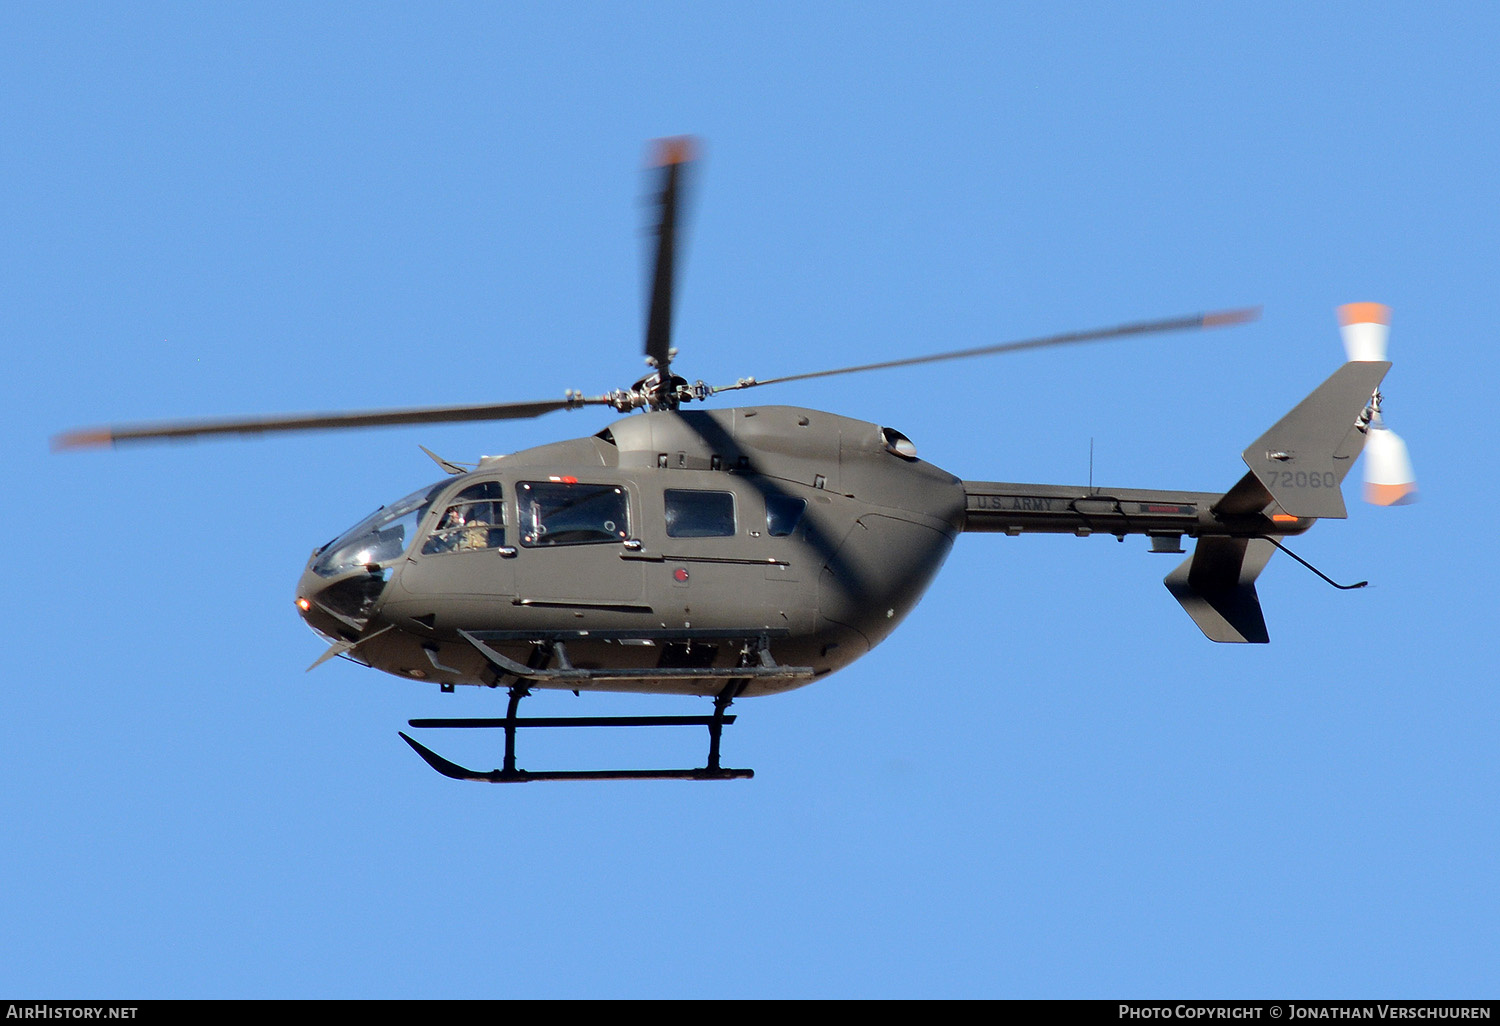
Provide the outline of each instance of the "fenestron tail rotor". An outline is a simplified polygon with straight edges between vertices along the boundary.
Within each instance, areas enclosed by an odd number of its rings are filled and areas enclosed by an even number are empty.
[[[1372,396],[1360,424],[1366,435],[1364,453],[1365,501],[1383,506],[1411,504],[1418,498],[1414,471],[1405,442],[1385,425],[1382,412],[1383,394],[1377,389]],[[1366,302],[1346,304],[1338,308],[1341,332],[1348,360],[1357,362],[1386,361],[1391,310],[1383,304]]]

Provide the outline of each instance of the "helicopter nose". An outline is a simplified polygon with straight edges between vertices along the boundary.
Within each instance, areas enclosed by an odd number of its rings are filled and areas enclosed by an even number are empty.
[[[364,631],[368,624],[373,610],[384,590],[390,571],[377,567],[359,569],[330,578],[319,575],[310,568],[304,570],[297,585],[295,603],[301,616],[313,630],[327,638],[351,640]]]
[[[336,640],[340,635],[340,629],[347,632],[349,626],[340,624],[317,600],[318,596],[324,589],[328,582],[308,570],[303,572],[296,589],[295,603],[301,617],[315,632],[329,640]]]

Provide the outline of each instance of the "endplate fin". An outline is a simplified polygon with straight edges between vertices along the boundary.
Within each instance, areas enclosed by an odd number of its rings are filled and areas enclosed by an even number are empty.
[[[1246,465],[1285,512],[1300,518],[1345,518],[1347,514],[1340,487],[1359,451],[1348,444],[1358,418],[1391,365],[1387,362],[1347,362],[1241,454]]]
[[[1269,637],[1254,582],[1276,549],[1265,539],[1207,537],[1199,540],[1193,554],[1165,578],[1165,585],[1207,637],[1214,642],[1265,644]]]

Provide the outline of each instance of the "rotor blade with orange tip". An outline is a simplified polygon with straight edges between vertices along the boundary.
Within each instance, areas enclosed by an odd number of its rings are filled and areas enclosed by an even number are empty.
[[[671,324],[675,285],[675,268],[679,220],[680,196],[686,189],[687,168],[696,157],[698,147],[695,138],[684,136],[659,140],[655,143],[651,163],[660,170],[660,184],[657,198],[658,212],[654,233],[656,238],[645,341],[645,354],[659,372],[663,383],[668,379],[671,354]]]
[[[1348,360],[1358,362],[1387,360],[1388,337],[1391,314],[1390,308],[1382,304],[1369,302],[1340,305],[1338,312],[1341,333]]]
[[[62,450],[110,446],[126,443],[158,441],[220,435],[242,435],[309,430],[530,418],[558,410],[609,403],[605,397],[572,396],[558,400],[336,413],[312,413],[269,417],[203,420],[74,430],[55,436],[52,441],[53,450]]]
[[[1412,504],[1418,499],[1414,470],[1405,442],[1386,426],[1380,408],[1381,396],[1377,390],[1373,405],[1373,413],[1367,427],[1363,454],[1365,482],[1364,497],[1367,503],[1383,506]],[[1342,339],[1348,360],[1352,362],[1383,361],[1387,360],[1391,307],[1375,302],[1357,302],[1341,305],[1337,311]]]
[[[1418,498],[1414,471],[1406,444],[1396,433],[1386,428],[1378,414],[1369,425],[1364,449],[1365,471],[1364,499],[1368,503],[1381,506],[1414,504]]]
[[[1074,332],[943,353],[765,379],[743,379],[735,384],[713,389],[715,393],[765,385],[812,379],[866,371],[910,366],[922,364],[1142,335],[1215,328],[1254,321],[1260,317],[1260,306],[1211,312],[1170,319],[1130,323],[1113,327]]]

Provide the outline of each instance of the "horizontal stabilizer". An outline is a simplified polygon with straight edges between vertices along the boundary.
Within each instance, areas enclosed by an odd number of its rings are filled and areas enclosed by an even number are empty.
[[[1165,585],[1207,637],[1214,642],[1265,644],[1269,639],[1254,582],[1276,549],[1267,540],[1207,536],[1198,541],[1194,553],[1165,579]]]
[[[1301,518],[1343,518],[1347,515],[1340,487],[1362,445],[1346,445],[1360,416],[1391,364],[1387,362],[1348,362],[1243,452],[1243,460],[1285,513]]]

